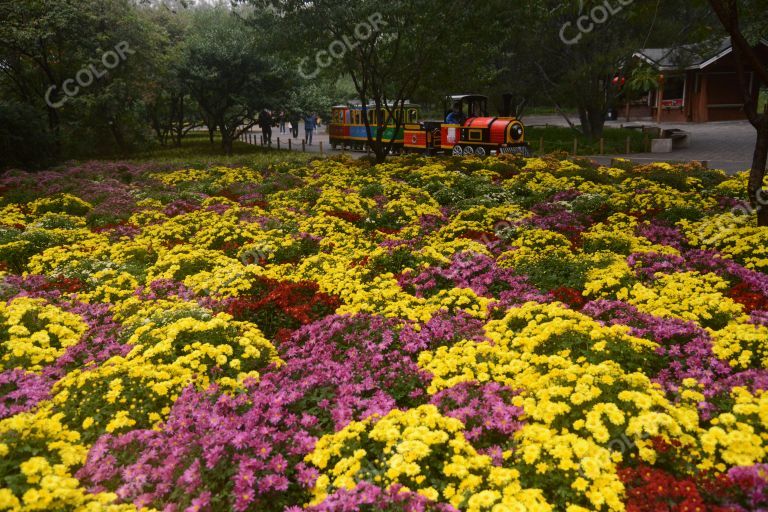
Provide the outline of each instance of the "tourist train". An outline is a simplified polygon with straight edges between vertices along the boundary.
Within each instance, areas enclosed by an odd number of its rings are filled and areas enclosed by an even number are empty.
[[[455,155],[484,155],[494,153],[517,153],[527,156],[531,155],[530,147],[525,141],[525,128],[522,122],[509,114],[509,96],[504,97],[504,116],[490,117],[487,112],[487,96],[473,94],[447,96],[445,100],[446,116],[443,120],[419,120],[420,109],[418,105],[408,102],[398,105],[390,104],[378,110],[373,106],[364,107],[359,103],[333,106],[329,126],[330,146],[361,150],[366,149],[369,132],[375,140],[378,129],[383,129],[382,141],[387,142],[391,141],[395,152],[435,154],[444,153]]]

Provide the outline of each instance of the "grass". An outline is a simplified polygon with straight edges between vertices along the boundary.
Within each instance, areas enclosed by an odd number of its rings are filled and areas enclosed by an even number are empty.
[[[528,106],[524,108],[523,113],[524,116],[539,115],[559,115],[558,111],[555,107],[551,106],[536,106],[530,107]],[[570,112],[570,109],[566,109],[566,112]]]
[[[527,127],[526,132],[526,139],[536,153],[549,153],[563,151],[573,154],[574,139],[578,140],[577,155],[600,155],[600,145],[599,140],[589,141],[569,128],[565,127]],[[604,154],[626,154],[626,145],[627,137],[630,137],[630,153],[645,152],[645,137],[643,133],[637,130],[605,128],[603,136],[604,142]],[[543,152],[540,144],[543,137]]]
[[[189,133],[182,141],[182,145],[178,147],[168,146],[158,146],[122,157],[97,157],[96,160],[117,160],[138,163],[155,162],[182,166],[199,167],[203,168],[212,165],[246,165],[258,167],[279,161],[284,162],[305,162],[313,156],[311,154],[266,148],[260,146],[239,141],[235,141],[233,145],[233,154],[228,156],[222,152],[220,137],[215,137],[213,145],[209,142],[208,133]]]

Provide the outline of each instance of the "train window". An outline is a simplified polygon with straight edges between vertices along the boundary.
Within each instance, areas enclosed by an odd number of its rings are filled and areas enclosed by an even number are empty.
[[[416,123],[418,118],[417,111],[416,109],[409,109],[407,112],[407,122],[412,123]]]
[[[469,132],[468,137],[470,141],[481,141],[482,139],[482,131],[478,129],[471,129],[473,130],[469,130]]]

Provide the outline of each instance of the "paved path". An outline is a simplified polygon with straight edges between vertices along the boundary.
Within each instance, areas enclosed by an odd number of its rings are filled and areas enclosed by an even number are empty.
[[[626,124],[652,126],[659,126],[664,129],[677,128],[690,132],[690,148],[675,150],[671,153],[639,153],[627,155],[613,155],[639,162],[664,161],[672,162],[691,161],[707,161],[710,168],[721,169],[733,173],[750,168],[756,136],[754,128],[746,121],[738,121],[676,124],[666,123],[659,125],[650,121],[608,121],[606,127],[618,128]],[[347,154],[355,158],[365,156],[365,152],[355,152],[335,150],[331,149],[326,131],[327,125],[319,127],[313,137],[313,144],[304,146],[307,153],[320,153],[320,141],[324,154]],[[301,126],[298,138],[292,138],[290,133],[281,134],[277,128],[272,131],[272,147],[276,147],[279,137],[281,149],[287,149],[289,137],[293,151],[302,151],[302,140],[305,132]],[[568,126],[562,116],[527,116],[522,120],[528,125],[539,125]],[[612,156],[592,156],[599,163],[609,163]],[[252,133],[253,140],[258,144],[262,133],[257,127]]]
[[[606,127],[619,128],[625,125],[634,125],[657,126],[663,129],[680,129],[690,133],[690,148],[675,150],[671,153],[639,153],[627,155],[614,155],[640,162],[663,161],[673,162],[688,161],[707,161],[710,168],[719,169],[732,173],[751,168],[752,156],[756,140],[756,130],[746,121],[734,121],[703,123],[684,123],[680,124],[668,123],[657,124],[651,121],[606,121]],[[527,125],[542,125],[567,126],[566,121],[560,116],[529,116],[523,119]],[[610,157],[595,157],[598,162],[610,162]],[[576,119],[571,120],[578,123]]]

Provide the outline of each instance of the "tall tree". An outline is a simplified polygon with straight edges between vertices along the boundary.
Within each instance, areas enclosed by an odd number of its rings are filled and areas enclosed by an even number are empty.
[[[233,142],[242,133],[255,125],[258,112],[263,108],[277,106],[283,102],[291,87],[289,74],[268,56],[262,45],[259,33],[229,9],[220,6],[196,9],[193,13],[192,25],[180,74],[182,81],[201,108],[208,124],[218,126],[223,151],[231,155]]]
[[[768,103],[764,108],[762,113],[758,111],[758,105],[754,98],[751,81],[746,79],[745,65],[750,68],[759,82],[764,86],[768,86],[768,65],[767,54],[758,50],[759,37],[768,36],[768,0],[709,0],[710,6],[730,37],[733,47],[733,52],[737,62],[738,80],[744,99],[744,111],[757,133],[752,165],[748,182],[748,195],[751,205],[757,211],[758,226],[768,226],[768,191],[765,187],[766,166],[768,158]]]
[[[523,0],[516,8],[525,15],[509,21],[515,29],[508,31],[508,48],[516,50],[508,52],[508,59],[513,61],[509,67],[530,76],[537,77],[540,94],[557,107],[576,107],[579,117],[579,131],[589,139],[601,138],[608,109],[615,104],[619,90],[612,82],[612,78],[624,68],[634,52],[644,47],[671,46],[700,26],[701,10],[683,1],[635,2],[607,2],[596,0],[582,0],[578,2],[562,2],[558,0]]]
[[[4,96],[17,99],[47,114],[49,129],[61,140],[84,140],[87,147],[92,145],[84,133],[102,137],[104,133],[112,137],[111,145],[126,140],[126,124],[138,124],[137,113],[147,68],[156,54],[154,49],[159,31],[140,16],[131,0],[31,0],[23,2],[0,0],[0,85]],[[62,134],[60,129],[65,123],[68,133]]]
[[[314,80],[322,73],[330,73],[334,76],[350,76],[364,111],[386,112],[386,116],[363,116],[368,133],[368,144],[379,162],[383,161],[394,147],[394,135],[402,125],[402,120],[392,114],[414,95],[420,84],[444,73],[449,63],[454,74],[464,74],[463,43],[482,30],[484,18],[490,20],[484,2],[475,2],[469,10],[465,1],[453,0],[394,0],[385,4],[372,0],[244,0],[258,7],[259,13],[271,9],[274,15],[272,23],[279,24],[286,55],[295,55],[296,44],[306,54],[295,63],[307,82]],[[393,136],[385,139],[384,128],[391,118],[394,125]]]

